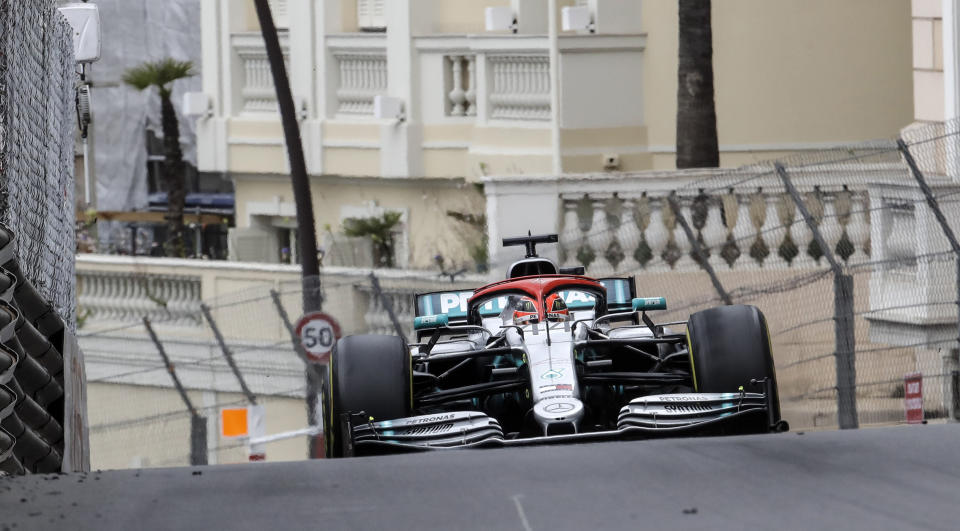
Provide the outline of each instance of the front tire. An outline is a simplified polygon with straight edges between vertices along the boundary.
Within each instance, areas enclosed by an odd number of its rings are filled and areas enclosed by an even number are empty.
[[[389,420],[409,416],[412,408],[411,359],[405,343],[399,336],[357,335],[340,339],[332,351],[329,368],[329,380],[323,388],[325,451],[327,457],[343,457],[345,436],[342,430],[341,416],[346,413],[362,413],[376,421]]]
[[[695,391],[709,393],[718,392],[722,393],[737,392],[741,386],[748,392],[766,392],[766,387],[750,385],[751,380],[770,379],[772,394],[770,403],[774,410],[770,416],[754,422],[746,428],[748,432],[769,432],[771,421],[776,424],[780,419],[780,410],[775,371],[765,317],[757,307],[745,305],[733,305],[714,308],[692,314],[688,322],[688,341]]]

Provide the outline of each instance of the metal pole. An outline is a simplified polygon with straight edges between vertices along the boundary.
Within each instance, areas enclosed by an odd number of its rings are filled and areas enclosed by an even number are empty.
[[[936,198],[924,177],[906,143],[902,138],[897,138],[897,145],[920,189],[928,205],[950,245],[952,251],[955,255],[956,277],[956,304],[958,308],[958,352],[960,352],[960,243],[942,211]],[[953,399],[946,404],[948,408],[958,400],[957,391],[954,386],[950,386]]]
[[[306,167],[296,110],[275,25],[268,0],[254,0],[256,10],[275,87],[290,167],[296,212],[302,272],[303,294],[303,307],[305,312],[317,311],[321,309],[319,268],[315,223],[310,185]],[[314,276],[316,284],[312,285]]]
[[[236,364],[231,351],[226,344],[224,339],[216,323],[213,318],[209,308],[205,303],[201,303],[201,311],[208,322],[227,363],[237,379],[243,394],[251,405],[257,405],[256,397],[247,386],[242,374]]]
[[[840,429],[854,429],[858,427],[858,416],[856,402],[855,335],[854,306],[853,308],[854,286],[853,277],[845,273],[820,231],[816,221],[810,213],[782,164],[778,162],[775,165],[776,172],[783,182],[787,192],[793,200],[823,253],[834,275],[835,365],[838,408],[838,421]]]
[[[204,465],[208,464],[207,455],[207,425],[206,418],[196,415],[191,416],[190,460],[191,465]]]
[[[305,364],[306,382],[306,400],[308,424],[313,431],[309,434],[308,457],[312,459],[324,457],[324,434],[316,432],[316,427],[322,426],[322,385],[325,368],[310,361],[282,303],[279,293],[271,288],[270,294],[276,309],[290,336],[295,352]]]
[[[207,440],[206,421],[205,417],[201,416],[190,400],[163,346],[155,332],[148,317],[144,316],[142,319],[145,327],[152,341],[155,345],[176,388],[191,415],[190,456],[190,465],[207,465]]]
[[[396,333],[406,344],[407,340],[406,335],[402,327],[393,310],[392,303],[383,292],[379,283],[379,281],[375,274],[372,271],[369,276],[370,277],[373,290],[380,300],[382,305],[387,312],[390,318]]]
[[[732,305],[733,303],[729,294],[724,288],[712,266],[710,265],[707,257],[682,213],[675,191],[670,193],[667,200],[677,220],[684,232],[693,249],[694,256],[701,268],[705,270],[718,294],[725,305]]]

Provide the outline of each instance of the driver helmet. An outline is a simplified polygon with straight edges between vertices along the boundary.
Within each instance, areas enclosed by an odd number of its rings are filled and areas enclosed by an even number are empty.
[[[532,298],[527,297],[523,297],[518,301],[516,302],[513,317],[513,323],[520,326],[539,321],[539,315],[536,306]]]
[[[547,297],[546,304],[547,320],[550,321],[561,322],[569,320],[569,310],[565,302],[558,292]]]

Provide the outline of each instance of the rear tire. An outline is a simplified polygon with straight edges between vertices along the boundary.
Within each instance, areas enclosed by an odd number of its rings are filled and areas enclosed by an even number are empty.
[[[755,306],[735,305],[714,308],[692,314],[688,322],[689,349],[696,392],[737,392],[742,385],[745,392],[766,392],[763,385],[751,385],[749,381],[767,378],[771,380],[773,414],[772,419],[776,422],[780,420],[780,410],[775,371],[765,317]],[[770,430],[769,419],[765,415],[762,421],[753,421],[746,431],[766,432]]]
[[[346,413],[363,413],[377,421],[388,420],[410,416],[412,405],[411,374],[411,359],[405,343],[399,336],[357,335],[340,339],[332,351],[329,368],[329,380],[323,388],[325,448],[327,457],[343,457],[344,435],[341,424],[341,416]]]

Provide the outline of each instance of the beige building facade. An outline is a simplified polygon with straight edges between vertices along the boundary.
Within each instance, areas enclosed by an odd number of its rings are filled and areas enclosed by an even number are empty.
[[[312,184],[318,231],[333,265],[354,265],[334,251],[343,219],[399,211],[397,267],[429,268],[437,254],[470,266],[469,250],[481,238],[447,216],[447,211],[483,214],[485,201],[482,189],[471,185],[491,176],[626,172],[673,168],[676,138],[677,3],[670,1],[598,0],[273,0],[273,6],[288,64]],[[889,137],[912,120],[911,5],[907,0],[791,1],[730,0],[713,5],[714,62],[721,163],[728,166],[873,138]],[[294,247],[294,211],[283,139],[269,70],[252,1],[208,0],[203,1],[203,85],[211,111],[198,121],[200,170],[227,172],[236,182],[237,227],[231,240],[236,260],[278,261],[282,246]],[[592,30],[563,31],[561,12],[574,6],[589,9]],[[514,14],[515,30],[486,31],[485,16],[489,7]],[[387,96],[403,106],[402,120],[374,116],[374,97]]]

